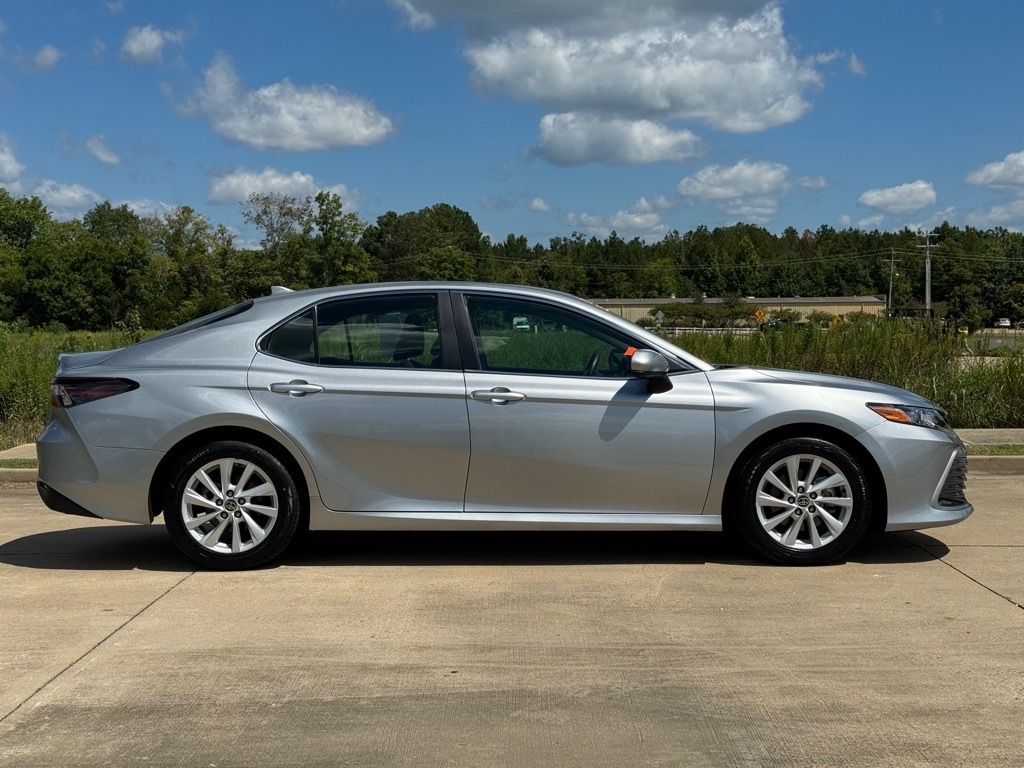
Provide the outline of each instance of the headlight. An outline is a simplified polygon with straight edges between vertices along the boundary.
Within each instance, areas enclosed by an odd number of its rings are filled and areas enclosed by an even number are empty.
[[[955,437],[955,434],[944,412],[940,408],[892,404],[867,403],[867,407],[884,418],[890,421],[926,427],[936,429]]]

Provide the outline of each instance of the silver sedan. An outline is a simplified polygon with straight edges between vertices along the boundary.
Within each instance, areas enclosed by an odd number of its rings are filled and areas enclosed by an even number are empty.
[[[296,292],[283,289],[210,315],[121,350],[62,355],[51,388],[50,421],[38,440],[40,496],[55,511],[149,524],[160,514],[179,549],[204,566],[225,569],[251,568],[279,557],[300,530],[552,529],[676,529],[732,531],[762,557],[789,564],[820,564],[842,558],[870,531],[897,531],[953,524],[968,517],[965,450],[940,409],[915,394],[873,382],[809,373],[709,365],[654,334],[582,300],[557,292],[518,286],[427,282],[352,286]]]

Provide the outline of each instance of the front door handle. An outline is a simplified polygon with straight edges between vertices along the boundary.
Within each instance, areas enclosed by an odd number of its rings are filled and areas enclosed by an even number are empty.
[[[287,394],[294,397],[301,397],[307,394],[315,394],[323,391],[323,386],[315,384],[310,384],[303,380],[294,380],[286,383],[272,383],[269,388],[271,392],[283,394]]]
[[[472,399],[482,402],[488,402],[498,405],[503,405],[522,401],[526,399],[526,395],[522,393],[513,392],[504,387],[496,387],[489,390],[478,390],[470,392]]]

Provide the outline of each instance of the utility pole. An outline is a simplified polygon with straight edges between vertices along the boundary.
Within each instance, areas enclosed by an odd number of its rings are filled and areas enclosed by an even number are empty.
[[[932,314],[931,285],[931,248],[933,247],[931,243],[931,238],[939,236],[935,233],[930,232],[928,233],[920,232],[919,235],[925,238],[926,244],[922,246],[918,244],[917,248],[923,248],[926,250],[925,289],[925,309],[930,318]]]
[[[892,304],[893,282],[895,266],[896,262],[895,257],[895,249],[891,249],[890,266],[890,277],[887,304],[887,314],[891,319],[892,315]]]

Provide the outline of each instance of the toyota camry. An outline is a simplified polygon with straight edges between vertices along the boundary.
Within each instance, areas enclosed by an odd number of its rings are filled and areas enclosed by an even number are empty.
[[[300,530],[557,529],[730,531],[761,557],[788,564],[820,564],[841,559],[870,532],[920,529],[957,523],[968,516],[965,449],[938,406],[912,393],[875,382],[802,372],[710,365],[664,339],[583,300],[543,289],[485,284],[422,282],[347,286],[303,291],[282,289],[209,315],[123,349],[62,355],[51,388],[50,419],[37,441],[39,494],[48,506],[60,512],[147,524],[162,515],[168,533],[184,554],[206,567],[240,570],[278,559]]]

